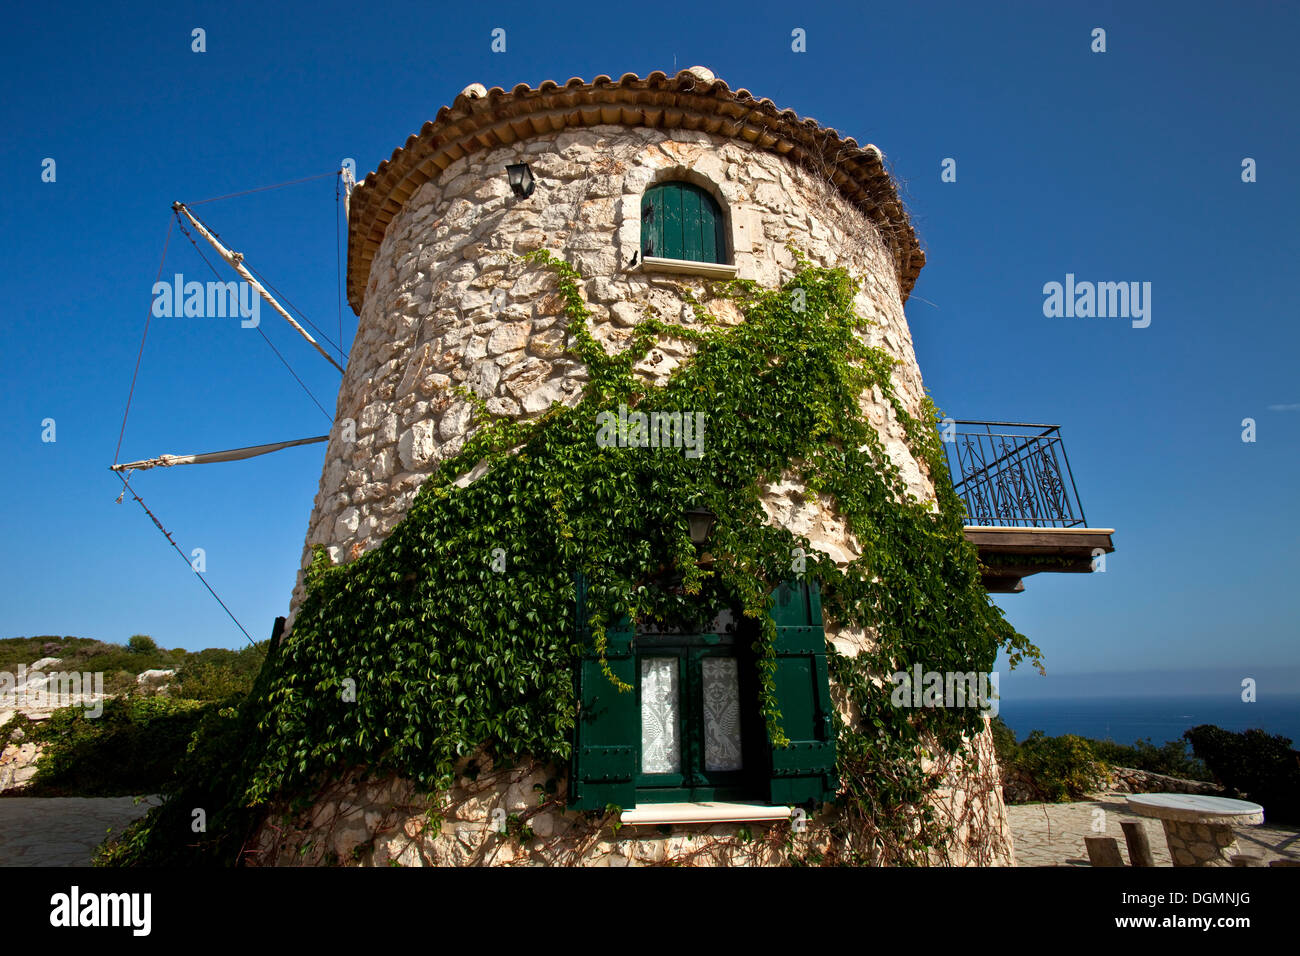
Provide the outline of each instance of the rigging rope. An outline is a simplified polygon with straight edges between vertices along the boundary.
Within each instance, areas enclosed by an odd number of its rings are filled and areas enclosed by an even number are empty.
[[[153,305],[151,297],[150,305],[146,316],[146,320],[125,409],[114,458],[114,464],[118,463],[121,446],[130,409],[150,323],[152,317]],[[161,276],[165,262],[174,223],[169,221],[163,249],[155,281],[155,285],[161,280]]]
[[[194,570],[190,559],[177,544],[170,533],[165,528],[136,492],[130,487],[128,478],[119,473],[118,477],[123,481],[123,494],[129,491],[133,498],[142,508],[152,521],[203,585],[217,601],[251,644],[256,644],[242,624],[216,592],[208,583],[202,574]],[[120,504],[122,495],[117,499]]]
[[[234,198],[255,193],[303,183],[339,174],[338,169],[329,172],[284,182],[205,199],[185,204],[191,208],[196,205]]]
[[[306,316],[302,309],[296,306],[265,277],[254,267],[245,260],[243,266],[253,273],[260,282],[279,299],[292,309],[317,333],[319,337],[334,348],[346,360],[340,347]]]

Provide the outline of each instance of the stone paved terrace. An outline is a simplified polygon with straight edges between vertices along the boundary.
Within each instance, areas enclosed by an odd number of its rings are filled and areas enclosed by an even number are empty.
[[[35,866],[90,866],[94,849],[105,839],[109,827],[116,834],[161,801],[156,797],[145,798],[138,803],[134,797],[102,798],[40,798],[0,797],[0,867]]]
[[[109,827],[117,833],[159,801],[155,796],[137,804],[134,798],[0,798],[0,866],[89,866],[94,848],[103,840]],[[1093,835],[1094,811],[1101,810],[1106,813],[1104,835],[1115,837],[1126,863],[1128,858],[1120,823],[1134,819],[1146,827],[1157,866],[1172,866],[1159,821],[1129,813],[1122,793],[1098,794],[1091,800],[1067,804],[1021,804],[1006,807],[1014,838],[1017,863],[1021,866],[1088,866],[1084,837]],[[1260,853],[1266,862],[1281,858],[1300,859],[1300,829],[1268,825],[1236,828],[1239,852]]]
[[[1158,866],[1173,866],[1159,820],[1139,816],[1129,811],[1122,793],[1095,794],[1090,800],[1066,804],[1020,804],[1007,806],[1007,813],[1013,836],[1017,866],[1089,866],[1084,837],[1096,835],[1115,837],[1123,860],[1128,864],[1128,855],[1121,822],[1138,821],[1146,828],[1154,859]],[[1286,858],[1300,860],[1300,828],[1265,825],[1236,827],[1237,852],[1260,854],[1266,864],[1275,859]],[[1098,834],[1092,827],[1097,809],[1104,811],[1105,831]]]

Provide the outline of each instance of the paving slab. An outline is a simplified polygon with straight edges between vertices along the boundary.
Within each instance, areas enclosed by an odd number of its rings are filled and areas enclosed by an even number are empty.
[[[1090,836],[1115,837],[1126,866],[1129,860],[1121,822],[1135,821],[1145,828],[1156,866],[1173,866],[1163,829],[1159,821],[1134,814],[1129,808],[1124,793],[1093,794],[1088,800],[1061,804],[1018,804],[1006,806],[1018,866],[1089,866],[1084,838]],[[1266,866],[1273,859],[1300,859],[1300,829],[1268,824],[1267,819],[1263,825],[1234,827],[1238,852],[1261,855]]]

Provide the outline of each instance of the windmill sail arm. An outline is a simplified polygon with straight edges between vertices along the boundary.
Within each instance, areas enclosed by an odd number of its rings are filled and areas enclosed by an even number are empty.
[[[170,467],[175,465],[212,463],[241,460],[266,454],[291,447],[328,441],[329,435],[313,437],[283,442],[266,444],[200,454],[178,455],[165,454],[154,458],[110,466],[111,470],[119,471],[147,470],[156,467]]]
[[[177,212],[184,215],[201,235],[245,282],[296,330],[323,357],[339,371],[343,373],[343,367],[329,355],[319,343],[304,329],[254,277],[243,264],[243,256],[226,248],[183,203],[175,202],[172,208]]]

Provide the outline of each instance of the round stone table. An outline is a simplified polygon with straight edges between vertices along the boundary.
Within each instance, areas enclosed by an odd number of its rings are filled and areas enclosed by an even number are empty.
[[[1230,852],[1235,846],[1234,825],[1257,825],[1264,822],[1263,807],[1254,803],[1235,799],[1175,793],[1143,793],[1126,796],[1128,806],[1134,813],[1159,819],[1162,823],[1168,847],[1175,866],[1231,866]]]

